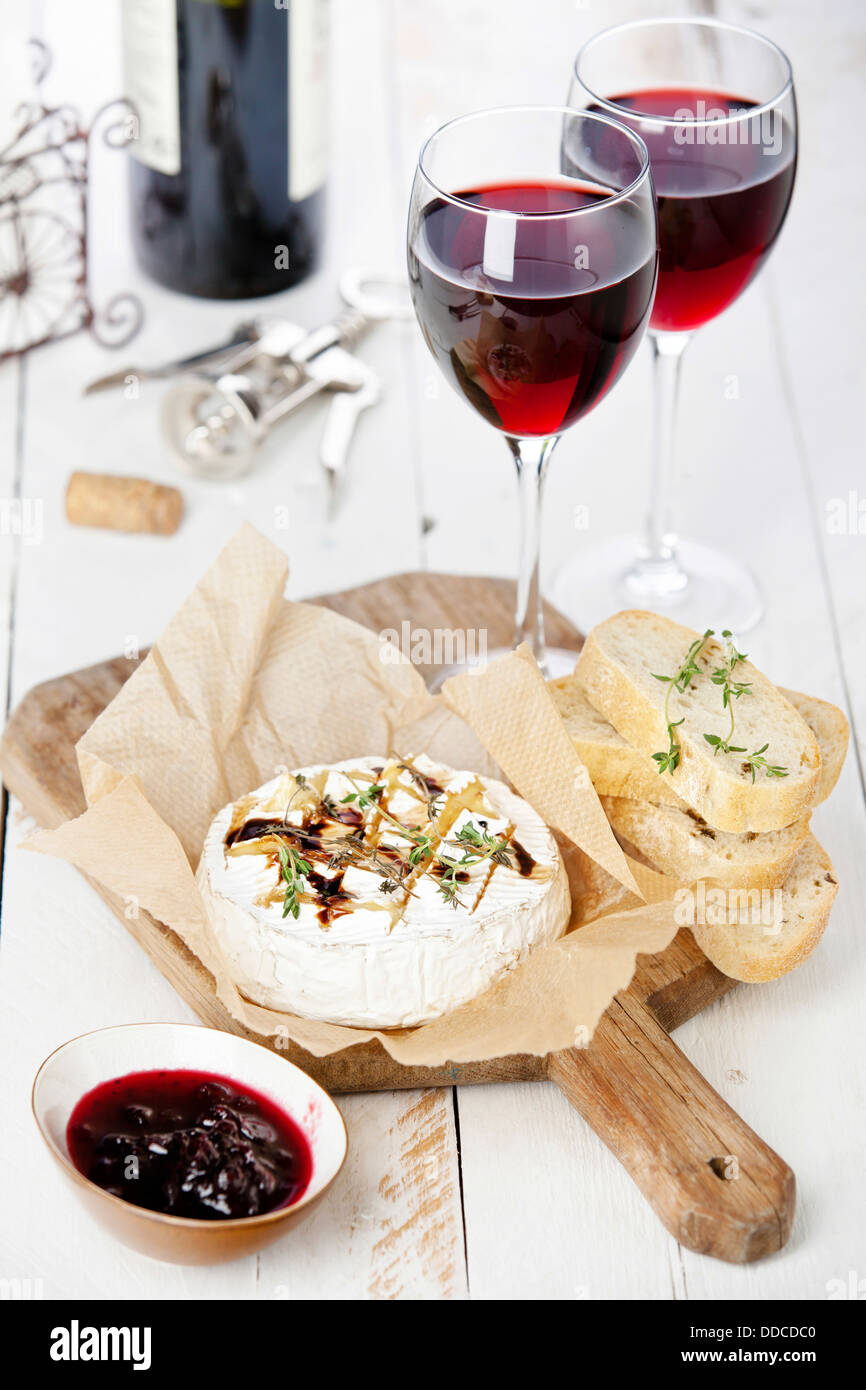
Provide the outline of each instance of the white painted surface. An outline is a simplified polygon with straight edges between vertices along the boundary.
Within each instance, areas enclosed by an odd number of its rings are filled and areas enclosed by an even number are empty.
[[[46,1297],[213,1298],[373,1297],[684,1298],[826,1298],[828,1280],[866,1273],[864,1044],[862,907],[866,891],[864,788],[853,749],[836,794],[814,819],[842,880],[830,928],[817,955],[782,982],[738,991],[679,1031],[678,1042],[719,1090],[798,1173],[798,1219],[788,1249],[755,1267],[737,1269],[679,1251],[614,1160],[551,1086],[466,1088],[458,1094],[459,1156],[452,1092],[356,1096],[341,1103],[350,1131],[350,1160],[335,1192],[306,1227],[258,1258],[208,1271],[157,1266],[114,1245],[66,1197],[29,1118],[28,1088],[40,1059],[64,1038],[104,1024],[149,1019],[190,1020],[191,1013],[73,869],[16,850],[26,824],[13,804],[7,830],[0,971],[1,1103],[5,1119],[0,1196],[0,1278],[41,1278]],[[0,368],[0,493],[42,500],[45,538],[38,546],[0,535],[0,656],[15,702],[37,681],[150,641],[243,517],[288,550],[296,596],[363,582],[387,571],[420,566],[509,574],[516,540],[514,485],[503,445],[445,386],[413,326],[380,329],[364,350],[387,384],[384,402],[361,423],[344,514],[329,530],[314,453],[324,414],[315,406],[273,442],[256,473],[233,489],[183,481],[190,515],[174,540],[120,537],[70,528],[61,515],[65,477],[76,466],[174,479],[156,428],[159,387],[146,387],[137,402],[110,395],[82,401],[82,383],[121,364],[84,335],[30,357],[22,402],[15,368]],[[817,12],[810,0],[731,1],[718,9],[770,33],[795,64],[803,148],[792,213],[766,272],[729,313],[699,336],[684,365],[679,513],[682,529],[748,557],[768,594],[767,614],[747,649],[778,680],[846,704],[866,757],[866,535],[828,532],[828,504],[853,492],[866,510],[861,420],[866,374],[862,352],[864,195],[856,176],[856,111],[863,100],[864,10],[855,0],[838,0]],[[335,273],[351,262],[400,268],[408,186],[421,137],[454,113],[496,103],[563,99],[570,55],[592,30],[632,15],[684,11],[686,4],[538,0],[531,25],[519,0],[491,7],[480,0],[340,0],[334,5],[334,168],[327,269],[284,299],[291,316],[313,325],[336,308]],[[551,474],[544,537],[548,572],[579,545],[637,526],[645,504],[649,357],[642,354],[613,394],[562,443]],[[243,309],[181,299],[140,279],[127,250],[122,158],[99,154],[93,252],[100,294],[130,286],[146,300],[147,325],[127,356],[145,363],[217,339]],[[92,0],[87,30],[64,0],[41,0],[42,31],[56,52],[52,92],[90,109],[119,90],[116,5]],[[576,505],[589,507],[590,532],[573,530]],[[422,540],[421,517],[436,523]]]

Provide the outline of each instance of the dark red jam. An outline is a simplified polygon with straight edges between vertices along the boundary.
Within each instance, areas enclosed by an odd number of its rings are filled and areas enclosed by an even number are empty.
[[[307,1140],[289,1115],[264,1096],[219,1075],[188,1070],[160,1070],[130,1074],[102,1083],[82,1097],[73,1110],[67,1129],[68,1152],[76,1168],[103,1189],[136,1205],[175,1216],[218,1220],[258,1215],[292,1204],[302,1196],[311,1177],[312,1161]]]

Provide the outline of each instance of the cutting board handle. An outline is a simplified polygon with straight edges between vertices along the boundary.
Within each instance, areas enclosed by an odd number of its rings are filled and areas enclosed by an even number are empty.
[[[667,1229],[685,1248],[737,1264],[757,1260],[783,1247],[790,1233],[795,1203],[795,1178],[788,1165],[749,1128],[686,1058],[645,1005],[627,995],[619,995],[602,1018],[589,1047],[550,1055],[549,1076],[624,1166]]]

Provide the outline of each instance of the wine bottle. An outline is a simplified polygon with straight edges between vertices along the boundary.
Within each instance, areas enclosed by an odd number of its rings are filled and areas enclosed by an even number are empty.
[[[322,238],[327,141],[328,0],[123,0],[123,49],[126,92],[135,114],[130,173],[133,242],[139,264],[153,279],[174,290],[205,297],[240,298],[276,293],[300,281],[315,267]]]

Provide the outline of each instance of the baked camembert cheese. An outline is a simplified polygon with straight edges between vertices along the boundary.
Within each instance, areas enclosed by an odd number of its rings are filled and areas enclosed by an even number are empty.
[[[219,812],[209,829],[197,875],[212,936],[240,992],[253,1002],[304,1017],[354,1026],[393,1028],[425,1023],[479,995],[536,946],[560,938],[570,917],[570,896],[565,869],[552,833],[532,808],[500,782],[434,763],[423,755],[410,760],[371,756],[284,774]]]

